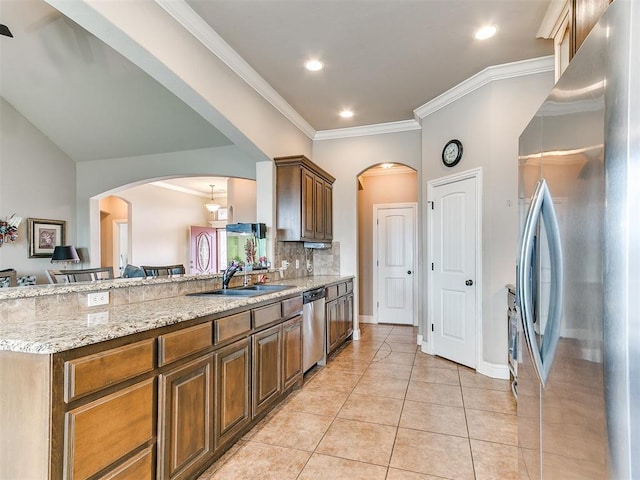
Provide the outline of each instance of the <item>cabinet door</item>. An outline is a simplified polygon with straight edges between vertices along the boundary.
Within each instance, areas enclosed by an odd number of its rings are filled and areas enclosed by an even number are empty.
[[[345,336],[347,337],[352,334],[353,330],[354,303],[354,299],[353,294],[349,294],[346,298],[345,305]]]
[[[283,324],[283,381],[285,390],[299,380],[302,376],[302,316],[298,315]]]
[[[325,192],[325,183],[323,179],[319,177],[315,177],[314,182],[314,234],[314,238],[320,240],[324,239],[325,235]]]
[[[337,300],[332,300],[334,301],[327,302],[325,307],[326,313],[325,317],[326,319],[327,343],[327,352],[330,353],[336,349],[340,341],[339,330],[338,304]]]
[[[282,391],[282,369],[281,365],[282,357],[282,326],[278,325],[253,335],[253,380],[252,384],[253,414],[254,418],[271,405],[280,395]]]
[[[215,352],[216,378],[215,446],[216,450],[232,439],[236,433],[242,430],[244,426],[248,424],[251,419],[250,410],[250,350],[251,344],[249,338],[245,338]]]
[[[213,354],[208,354],[198,359],[159,376],[158,437],[158,478],[165,479],[187,478],[211,456],[213,451]]]
[[[347,334],[347,300],[345,296],[340,296],[337,301],[338,305],[338,336],[341,342],[344,340]]]
[[[133,385],[65,413],[64,479],[84,479],[93,476],[103,469],[113,464],[152,440],[154,436],[154,409],[155,399],[153,378]]]
[[[332,201],[332,193],[333,188],[331,184],[327,182],[324,182],[324,213],[325,217],[324,230],[324,240],[332,240],[332,225],[333,219],[332,210],[333,206]]]
[[[315,210],[314,194],[315,192],[315,176],[309,171],[303,168],[302,171],[301,184],[301,208],[302,216],[301,220],[302,226],[301,231],[303,239],[310,240],[314,238],[315,228],[314,216]]]

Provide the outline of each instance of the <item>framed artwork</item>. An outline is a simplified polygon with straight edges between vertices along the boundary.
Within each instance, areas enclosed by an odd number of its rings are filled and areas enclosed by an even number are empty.
[[[66,222],[64,221],[43,219],[29,218],[28,223],[29,258],[51,258],[55,247],[65,244],[65,236]]]
[[[219,208],[217,211],[217,220],[228,220],[228,209],[226,208]]]

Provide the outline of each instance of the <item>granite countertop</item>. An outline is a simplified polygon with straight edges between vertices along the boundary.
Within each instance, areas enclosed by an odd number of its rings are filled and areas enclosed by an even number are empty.
[[[2,312],[0,319],[0,350],[44,354],[57,353],[84,346],[193,319],[271,300],[349,279],[354,276],[314,276],[271,282],[271,284],[291,285],[293,288],[277,292],[251,297],[224,297],[180,296],[123,305],[86,308],[73,313],[57,313],[53,311],[46,315],[36,315],[35,311],[25,310]],[[97,290],[94,283],[91,290]]]

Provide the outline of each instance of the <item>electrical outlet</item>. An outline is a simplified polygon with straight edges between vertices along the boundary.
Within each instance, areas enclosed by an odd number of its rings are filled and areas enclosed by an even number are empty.
[[[295,268],[298,269],[299,269],[300,265],[299,259],[296,259],[295,262]]]
[[[107,291],[91,293],[87,294],[87,301],[88,307],[98,306],[105,305],[109,304],[109,292]]]
[[[289,267],[290,263],[288,261],[284,260],[282,260],[281,267],[286,270]]]

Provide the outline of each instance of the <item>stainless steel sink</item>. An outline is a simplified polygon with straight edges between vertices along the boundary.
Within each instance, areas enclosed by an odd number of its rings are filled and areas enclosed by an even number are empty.
[[[262,295],[293,288],[295,287],[288,285],[257,284],[249,286],[214,290],[203,292],[187,294],[190,296],[237,296],[248,297]]]

